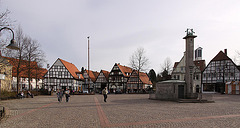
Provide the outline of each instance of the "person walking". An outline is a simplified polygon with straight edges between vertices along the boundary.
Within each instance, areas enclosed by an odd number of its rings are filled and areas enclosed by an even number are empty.
[[[108,91],[106,86],[102,91],[102,93],[104,97],[104,102],[108,102],[106,101],[107,99],[107,95]]]
[[[29,91],[27,93],[27,98],[29,95],[32,99],[33,98],[33,94]]]
[[[58,89],[57,92],[58,101],[61,102],[62,100],[63,92],[62,91]]]
[[[65,92],[66,102],[68,102],[69,101],[70,93],[68,89],[67,88]]]

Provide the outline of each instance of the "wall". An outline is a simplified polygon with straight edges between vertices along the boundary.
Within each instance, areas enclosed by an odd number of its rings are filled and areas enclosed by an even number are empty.
[[[167,100],[176,100],[180,99],[178,97],[178,85],[183,85],[185,89],[186,87],[186,83],[184,81],[170,80],[168,81],[158,82],[156,85],[156,92],[154,94],[150,94],[149,97],[150,99]],[[183,93],[184,93],[183,95],[185,94],[185,90]]]

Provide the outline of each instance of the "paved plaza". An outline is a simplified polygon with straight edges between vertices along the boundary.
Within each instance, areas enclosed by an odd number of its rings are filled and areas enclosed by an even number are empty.
[[[138,128],[158,127],[179,127],[190,128],[197,127],[206,128],[213,127],[220,128],[232,127],[240,127],[240,95],[226,95],[214,94],[213,99],[216,103],[180,103],[167,101],[151,100],[148,99],[149,95],[145,94],[112,94],[108,95],[107,103],[104,103],[102,95],[97,94],[95,95],[75,95],[70,97],[70,101],[66,103],[64,98],[63,102],[59,103],[56,96],[37,96],[33,98],[17,99],[12,100],[0,101],[0,106],[5,106],[7,109],[6,117],[0,122],[0,128],[16,128],[20,127],[31,128],[56,128],[54,127],[62,128],[66,127],[81,128],[91,128],[114,127]]]

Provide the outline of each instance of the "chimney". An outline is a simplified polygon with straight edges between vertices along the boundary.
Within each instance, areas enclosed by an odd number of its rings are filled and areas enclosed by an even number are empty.
[[[227,49],[224,49],[224,52],[227,56]]]

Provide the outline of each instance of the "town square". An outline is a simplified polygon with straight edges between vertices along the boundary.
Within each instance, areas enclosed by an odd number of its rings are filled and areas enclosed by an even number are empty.
[[[239,127],[240,111],[240,40],[239,36],[240,10],[238,0],[220,1],[215,0],[209,1],[192,1],[188,0],[178,1],[154,0],[73,0],[69,1],[63,0],[40,1],[22,0],[0,0],[0,128],[16,128],[20,127],[35,128],[53,128],[58,127],[95,128],[116,127],[153,128],[157,127],[184,128],[214,128]]]
[[[16,128],[17,127],[24,127],[28,128],[37,127],[41,128],[50,127],[96,128],[113,127],[132,127],[136,128],[141,127],[182,127],[186,128],[199,127],[205,128],[214,127],[222,128],[231,127],[238,127],[240,124],[239,120],[240,118],[240,99],[238,95],[226,95],[216,94],[212,96],[215,103],[179,103],[170,101],[150,100],[148,98],[148,94],[112,94],[108,96],[108,100],[105,104],[102,95],[72,95],[69,102],[58,103],[56,95],[50,96],[38,96],[34,98],[29,98],[18,100],[9,100],[0,102],[3,105],[7,107],[7,112],[6,117],[0,122],[0,127]]]

